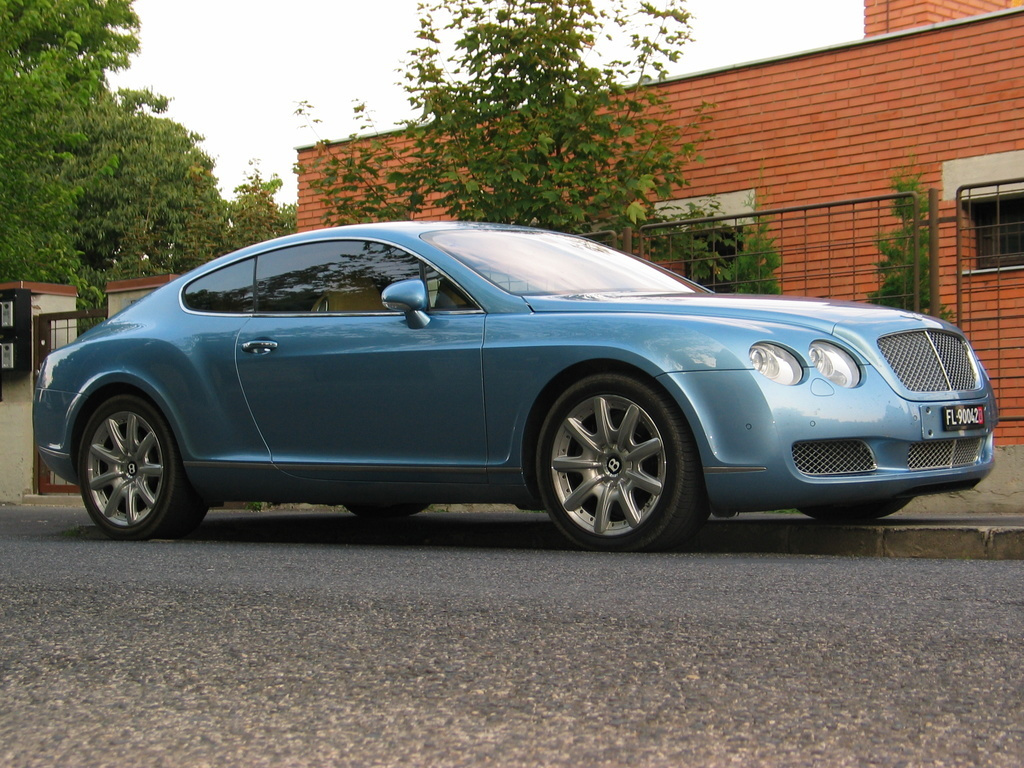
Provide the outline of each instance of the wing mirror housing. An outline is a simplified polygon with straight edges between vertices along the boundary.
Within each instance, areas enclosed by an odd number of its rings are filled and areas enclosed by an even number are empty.
[[[430,319],[426,312],[429,307],[429,299],[426,287],[423,281],[418,279],[409,279],[394,283],[386,287],[381,295],[383,305],[389,309],[404,312],[409,327],[415,329],[423,328],[429,323]]]

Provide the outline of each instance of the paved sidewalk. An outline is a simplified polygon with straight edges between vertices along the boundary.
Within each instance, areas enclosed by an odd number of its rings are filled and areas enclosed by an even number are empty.
[[[770,553],[774,554],[1024,560],[1024,514],[944,514],[900,513],[870,524],[840,524],[819,522],[798,514],[749,514],[727,519],[711,519],[689,551],[713,553]],[[212,510],[190,540],[401,546],[561,549],[571,548],[544,515],[504,507],[490,508],[460,506],[448,511],[431,511],[409,518],[375,521],[319,508],[275,509],[258,512],[242,510]],[[72,535],[83,538],[105,539],[80,506],[69,499],[67,506],[0,506],[0,532],[9,535]]]

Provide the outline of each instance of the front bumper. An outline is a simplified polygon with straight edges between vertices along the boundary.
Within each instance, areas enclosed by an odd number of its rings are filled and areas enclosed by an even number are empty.
[[[720,513],[863,503],[970,488],[992,471],[994,452],[992,433],[997,420],[995,400],[988,386],[964,398],[948,392],[924,402],[901,397],[879,376],[866,376],[862,385],[850,390],[834,388],[813,374],[798,386],[781,387],[747,370],[670,374],[666,382],[677,394],[697,438],[705,471],[705,482],[712,509]],[[988,423],[981,427],[946,432],[941,425],[942,407],[948,405],[984,405]]]

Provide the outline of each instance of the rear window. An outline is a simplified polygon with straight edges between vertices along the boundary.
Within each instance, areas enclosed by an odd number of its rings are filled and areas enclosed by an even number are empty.
[[[188,285],[184,290],[183,299],[186,306],[192,310],[222,313],[239,314],[252,313],[254,304],[254,259],[249,259],[229,265],[203,276]]]

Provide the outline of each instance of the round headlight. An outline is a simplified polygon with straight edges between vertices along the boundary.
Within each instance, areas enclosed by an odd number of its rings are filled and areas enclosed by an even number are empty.
[[[750,348],[749,356],[755,370],[775,382],[787,386],[795,385],[801,380],[803,372],[801,364],[792,353],[781,347],[773,344],[762,342],[754,345]]]
[[[829,343],[821,341],[817,341],[811,344],[809,351],[809,358],[811,362],[820,373],[831,382],[841,387],[848,388],[855,387],[861,379],[859,367],[851,355],[841,348]]]

